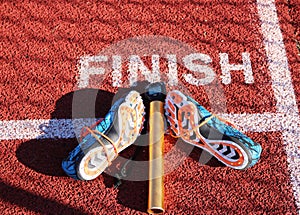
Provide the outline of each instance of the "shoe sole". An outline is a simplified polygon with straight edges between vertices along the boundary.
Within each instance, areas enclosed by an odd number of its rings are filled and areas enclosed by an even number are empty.
[[[100,175],[110,164],[107,158],[107,155],[111,162],[118,157],[118,153],[122,151],[133,143],[134,143],[143,128],[144,118],[144,112],[145,108],[141,97],[139,93],[135,91],[131,91],[126,97],[123,103],[119,106],[118,110],[118,114],[114,115],[119,118],[117,119],[118,127],[117,125],[118,132],[118,140],[114,142],[117,150],[116,152],[114,148],[110,143],[106,142],[105,141],[106,151],[104,149],[98,142],[85,151],[85,155],[80,160],[77,165],[77,176],[82,180],[90,180],[94,179]]]
[[[201,118],[198,111],[197,106],[193,102],[189,101],[187,97],[179,91],[175,90],[167,94],[165,105],[165,110],[168,122],[169,122],[171,130],[175,133],[175,135],[182,138],[186,142],[207,151],[216,158],[227,166],[236,169],[246,169],[251,162],[251,158],[250,153],[244,145],[237,138],[229,137],[223,134],[214,128],[211,127],[207,124],[205,124],[199,128],[197,128],[199,122]],[[210,131],[215,133],[211,136],[218,136],[218,139],[214,140],[205,138],[201,133],[201,129],[204,129],[204,127]]]

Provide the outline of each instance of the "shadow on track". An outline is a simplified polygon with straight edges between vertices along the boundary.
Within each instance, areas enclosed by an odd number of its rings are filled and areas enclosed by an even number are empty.
[[[84,211],[74,208],[70,207],[64,204],[62,204],[53,200],[42,197],[21,189],[16,187],[14,187],[5,183],[0,181],[0,198],[5,201],[17,205],[21,207],[25,207],[31,211],[41,214],[48,214],[52,213],[61,214],[74,214],[82,215],[86,213]],[[14,211],[10,211],[11,214],[17,213],[17,211],[13,212]]]
[[[71,151],[79,144],[76,138],[66,139],[50,139],[40,136],[39,138],[22,143],[16,152],[18,160],[25,165],[37,172],[52,176],[65,176],[65,174],[61,167],[61,162],[68,154]],[[69,93],[61,97],[56,103],[55,111],[51,114],[51,118],[47,127],[58,131],[58,134],[60,129],[55,123],[55,119],[89,118],[95,117],[98,118],[104,117],[110,108],[114,94],[108,92],[95,89],[85,89],[76,91],[76,96],[82,98],[80,107],[75,113],[72,113],[72,105],[74,92]],[[90,113],[92,108],[98,111],[95,113]]]
[[[51,139],[41,136],[40,139],[32,140],[22,143],[16,152],[18,160],[26,166],[35,171],[44,175],[60,177],[67,177],[61,167],[61,162],[78,144],[77,138],[62,139],[58,138]],[[50,123],[57,119],[98,118],[104,117],[109,110],[113,102],[130,89],[120,89],[116,95],[106,91],[95,89],[85,89],[69,93],[61,97],[56,103],[55,111],[51,114],[51,118],[48,127],[56,127]],[[143,212],[147,212],[148,181],[128,181],[125,179],[117,189],[118,194],[117,199],[118,203],[126,207]],[[148,147],[143,143],[139,144],[139,138],[136,143],[128,148],[119,155],[125,158],[130,158],[134,153],[138,145],[143,145],[142,150],[134,160],[148,160]],[[115,178],[103,172],[102,176],[105,187],[109,188],[113,188],[115,183]],[[81,98],[82,106],[73,113],[72,111],[73,99],[75,92],[77,97]],[[207,153],[199,149],[194,149],[190,155],[194,160],[202,162],[199,158],[199,154]],[[7,198],[6,200],[31,209],[31,204],[27,205],[16,197],[16,200]],[[121,168],[123,164],[115,160],[108,169],[114,171]],[[27,191],[19,190],[1,184],[1,187],[21,195]],[[223,165],[213,158],[208,162],[202,163],[213,167]],[[52,206],[55,208],[55,202],[50,202],[49,212]],[[49,204],[44,200],[40,200],[42,204]],[[27,194],[31,199],[33,194]],[[69,210],[68,205],[65,210]],[[147,132],[144,129],[143,133]],[[145,117],[147,118],[147,113]]]

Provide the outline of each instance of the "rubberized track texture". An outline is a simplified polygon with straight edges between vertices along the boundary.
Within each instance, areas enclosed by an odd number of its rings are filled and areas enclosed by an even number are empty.
[[[118,89],[113,82],[119,78],[122,87],[128,87],[132,76],[142,80],[150,77],[140,63],[138,74],[134,62],[141,60],[151,73],[160,58],[159,73],[169,89],[184,88],[196,100],[209,110],[213,112],[213,105],[225,100],[226,111],[219,114],[234,123],[251,138],[262,145],[263,151],[260,161],[254,166],[244,171],[237,171],[224,166],[213,158],[206,160],[209,156],[206,152],[196,148],[190,148],[191,152],[186,156],[187,144],[170,136],[165,136],[165,154],[169,154],[169,162],[165,160],[165,169],[175,162],[180,164],[164,177],[165,199],[165,214],[300,214],[300,120],[299,116],[300,98],[300,31],[299,26],[300,8],[298,0],[248,0],[244,1],[232,0],[209,1],[199,0],[116,1],[111,0],[99,1],[52,1],[26,0],[22,1],[4,0],[0,4],[1,17],[0,100],[0,211],[4,214],[147,214],[148,181],[124,180],[118,188],[114,188],[114,178],[110,173],[122,166],[122,160],[115,160],[105,173],[92,181],[77,181],[66,176],[61,168],[61,161],[78,143],[74,133],[74,124],[91,124],[83,121],[105,116],[115,98]],[[117,52],[98,55],[101,51],[130,38],[149,36],[170,38],[194,48],[192,53],[184,53],[174,49],[168,50],[169,56],[143,56],[142,50],[130,59],[118,58],[121,54]],[[137,144],[145,144],[145,137],[140,137],[136,143],[120,154],[124,159],[132,156]],[[199,68],[216,75],[204,86],[198,81],[205,78]],[[144,161],[148,159],[148,147],[144,146],[135,160]],[[215,82],[220,83],[223,95],[210,91],[210,85]],[[133,165],[130,176],[139,175],[141,170]],[[99,69],[106,63],[108,76],[104,77]],[[80,98],[81,107],[74,106],[74,97]]]

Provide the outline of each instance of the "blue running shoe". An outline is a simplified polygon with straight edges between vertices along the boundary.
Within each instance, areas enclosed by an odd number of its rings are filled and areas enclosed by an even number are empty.
[[[258,162],[262,149],[260,145],[252,140],[244,134],[236,129],[229,123],[212,114],[194,100],[179,91],[175,90],[168,93],[165,104],[165,112],[172,131],[174,132],[177,137],[181,137],[184,141],[207,151],[227,166],[236,169],[245,169],[252,166]]]
[[[84,180],[92,180],[99,176],[111,163],[118,155],[118,153],[122,151],[133,143],[134,143],[137,138],[143,129],[144,117],[144,110],[145,108],[141,97],[138,92],[133,90],[129,92],[125,98],[121,98],[114,103],[110,110],[102,120],[92,128],[84,127],[85,134],[82,135],[80,143],[69,155],[62,163],[62,167],[66,173],[66,174],[75,179]]]

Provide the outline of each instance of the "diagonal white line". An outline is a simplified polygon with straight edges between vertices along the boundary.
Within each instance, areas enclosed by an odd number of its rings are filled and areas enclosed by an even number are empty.
[[[291,181],[294,192],[295,200],[300,215],[300,150],[299,139],[300,133],[299,129],[300,125],[299,123],[300,119],[299,115],[299,111],[296,103],[296,99],[293,87],[284,43],[278,19],[277,12],[274,0],[257,0],[258,13],[261,23],[261,31],[263,36],[265,49],[269,65],[269,69],[272,81],[272,86],[277,103],[277,112],[284,116],[280,122],[283,126],[284,130],[283,134],[283,138],[287,155],[288,167],[291,174]]]
[[[285,47],[281,31],[278,20],[276,7],[273,0],[257,0],[257,4],[258,12],[260,18],[261,24],[261,30],[264,40],[265,49],[268,60],[270,75],[271,73],[272,85],[277,103],[277,113],[286,113],[290,111],[294,113],[298,113],[299,112],[297,107],[295,94],[292,83],[291,78]]]

